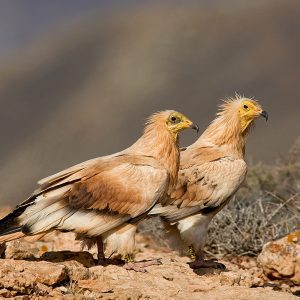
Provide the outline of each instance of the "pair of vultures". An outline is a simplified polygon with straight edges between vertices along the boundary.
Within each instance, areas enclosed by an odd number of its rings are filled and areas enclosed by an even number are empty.
[[[9,214],[0,221],[0,243],[9,241],[30,235],[42,235],[54,230],[75,232],[78,239],[83,240],[83,244],[91,246],[96,244],[98,249],[98,264],[110,263],[105,254],[119,253],[125,261],[124,267],[136,271],[145,271],[145,267],[160,262],[152,261],[134,262],[135,234],[139,220],[153,216],[160,216],[171,239],[177,241],[178,246],[187,245],[192,261],[189,265],[193,268],[209,267],[224,268],[223,264],[210,260],[205,260],[203,249],[206,239],[208,226],[214,216],[229,202],[244,180],[247,172],[247,165],[244,159],[246,138],[256,118],[261,116],[267,119],[268,115],[256,100],[238,96],[233,99],[228,99],[221,105],[216,117],[195,143],[183,149],[179,149],[179,132],[190,127],[198,131],[198,126],[181,113],[169,110],[156,113],[149,117],[142,136],[130,147],[118,153],[89,160],[69,168],[39,181],[39,188],[26,200],[20,204]]]

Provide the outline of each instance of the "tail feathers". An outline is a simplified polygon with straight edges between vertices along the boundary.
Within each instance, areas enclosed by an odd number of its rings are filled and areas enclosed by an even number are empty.
[[[20,231],[12,233],[11,233],[4,235],[0,236],[0,244],[2,244],[2,243],[10,241],[21,238],[25,236],[25,234]]]
[[[97,244],[97,238],[85,238],[79,234],[76,235],[76,240],[81,240],[81,250],[85,250],[83,249],[86,248],[89,250],[95,245]]]
[[[22,230],[22,227],[20,226],[16,227],[11,227],[6,229],[2,231],[1,230],[0,237],[3,236],[14,233],[19,232],[23,231]]]
[[[0,236],[6,235],[8,234],[17,232],[22,230],[21,229],[20,224],[18,224],[17,219],[24,211],[24,209],[15,209],[14,211],[10,213],[2,219],[0,221]]]

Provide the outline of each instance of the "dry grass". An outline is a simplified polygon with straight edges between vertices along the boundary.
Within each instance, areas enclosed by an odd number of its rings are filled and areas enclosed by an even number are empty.
[[[221,256],[226,254],[251,255],[257,255],[261,250],[263,245],[267,242],[271,240],[277,239],[299,228],[300,206],[300,193],[297,193],[287,199],[281,197],[271,192],[265,192],[256,199],[236,197],[227,207],[214,218],[209,230],[209,236],[206,248],[206,252]]]

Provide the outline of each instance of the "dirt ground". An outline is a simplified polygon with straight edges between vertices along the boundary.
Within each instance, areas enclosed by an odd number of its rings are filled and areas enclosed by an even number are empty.
[[[192,270],[187,263],[190,260],[167,248],[157,246],[156,241],[149,237],[138,234],[137,239],[137,248],[136,261],[161,258],[161,265],[147,267],[146,273],[125,270],[122,265],[97,266],[95,258],[95,248],[89,252],[81,250],[79,241],[74,241],[74,235],[70,233],[52,233],[35,241],[31,238],[10,242],[1,248],[3,259],[0,260],[0,296],[4,298],[25,299],[140,299],[269,299],[296,299],[300,292],[300,287],[295,286],[292,282],[272,281],[264,276],[262,269],[257,265],[255,258],[247,257],[234,257],[221,260],[226,266],[226,271],[218,271],[210,269]]]

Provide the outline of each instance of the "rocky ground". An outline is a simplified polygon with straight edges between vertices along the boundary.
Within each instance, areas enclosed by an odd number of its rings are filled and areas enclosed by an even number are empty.
[[[73,234],[67,233],[52,233],[37,240],[28,238],[8,243],[0,248],[0,296],[4,298],[25,299],[95,299],[99,298],[106,299],[226,299],[295,299],[300,295],[299,278],[299,252],[299,246],[297,233],[287,238],[290,243],[286,248],[281,240],[278,245],[270,244],[260,256],[258,260],[263,267],[259,265],[255,258],[245,257],[229,257],[220,261],[226,265],[226,271],[218,271],[210,269],[192,270],[187,263],[190,260],[166,248],[157,246],[155,240],[143,235],[138,235],[137,240],[138,251],[136,256],[136,260],[161,258],[162,265],[147,267],[148,273],[140,273],[125,270],[121,265],[97,266],[94,259],[95,255],[95,248],[89,252],[81,251],[79,242],[74,240]],[[284,264],[286,268],[276,266],[274,259],[279,263],[278,252],[271,254],[266,253],[280,248],[285,250]]]

